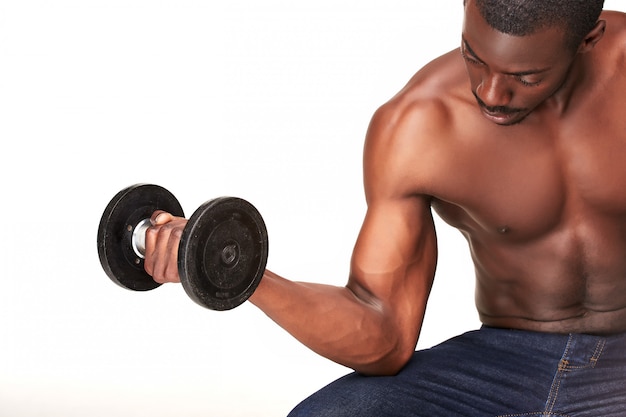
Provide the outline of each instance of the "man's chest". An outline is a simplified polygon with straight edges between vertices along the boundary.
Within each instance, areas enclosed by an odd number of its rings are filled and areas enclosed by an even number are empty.
[[[434,207],[445,220],[463,230],[516,236],[523,239],[541,235],[566,222],[584,222],[586,218],[626,218],[626,125],[621,121],[598,121],[598,123],[572,123],[570,127],[531,132],[522,129],[500,130],[505,133],[496,138],[485,135],[469,137],[457,143],[452,157],[439,165],[444,172],[439,172],[433,184]]]

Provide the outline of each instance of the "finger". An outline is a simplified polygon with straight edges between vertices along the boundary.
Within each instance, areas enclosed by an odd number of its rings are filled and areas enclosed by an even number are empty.
[[[168,260],[164,268],[163,275],[165,282],[180,282],[178,266],[178,251],[183,230],[179,227],[172,227],[168,236],[167,245]]]
[[[161,225],[149,227],[146,233],[146,261],[144,266],[146,270],[153,278],[157,283],[174,282],[179,282],[177,262],[178,250],[182,229],[174,222],[168,221]],[[172,217],[167,213],[161,215],[168,217]],[[161,222],[163,218],[159,217],[156,221]]]
[[[174,216],[162,210],[156,210],[151,216],[150,221],[153,226],[160,225],[164,224],[173,220]]]

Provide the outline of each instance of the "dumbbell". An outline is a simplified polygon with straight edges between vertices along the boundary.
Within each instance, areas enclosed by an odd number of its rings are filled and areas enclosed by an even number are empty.
[[[268,238],[265,224],[260,214],[251,203],[236,197],[220,197],[205,202],[191,216],[183,231],[178,250],[178,269],[182,285],[188,296],[198,304],[212,310],[228,310],[238,306],[248,299],[257,287],[264,273],[268,254]],[[163,210],[179,217],[184,217],[183,209],[174,195],[164,188],[154,184],[136,184],[122,190],[114,196],[105,209],[99,224],[97,242],[99,259],[104,271],[113,282],[125,288],[136,291],[147,291],[160,287],[144,269],[146,231],[150,226],[150,216],[157,210]]]

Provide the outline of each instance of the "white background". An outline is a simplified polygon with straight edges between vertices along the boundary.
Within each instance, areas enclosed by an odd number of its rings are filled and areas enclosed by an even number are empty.
[[[203,309],[189,300],[180,286],[168,285],[147,293],[130,292],[113,284],[100,268],[96,247],[97,226],[104,207],[117,191],[137,182],[162,184],[177,196],[189,216],[203,201],[222,195],[237,195],[254,203],[266,219],[270,240],[269,268],[291,279],[345,285],[349,258],[365,210],[361,176],[361,153],[365,131],[373,111],[399,90],[416,70],[433,58],[458,46],[462,16],[461,0],[417,1],[325,0],[312,2],[235,0],[230,2],[142,0],[0,1],[0,178],[2,190],[0,245],[0,416],[154,416],[282,416],[308,394],[349,371],[318,356],[299,344],[248,302],[236,310],[220,313]],[[438,221],[441,252],[438,272],[419,347],[426,347],[479,325],[473,305],[473,270],[461,235]],[[613,0],[606,7],[626,10],[623,1]]]

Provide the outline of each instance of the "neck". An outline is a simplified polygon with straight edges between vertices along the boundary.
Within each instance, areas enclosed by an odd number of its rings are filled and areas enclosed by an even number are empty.
[[[566,114],[570,106],[573,97],[580,91],[587,88],[585,84],[588,78],[589,72],[586,64],[585,55],[577,54],[574,59],[562,82],[552,95],[544,103],[542,107],[550,112],[554,112],[561,116]]]

